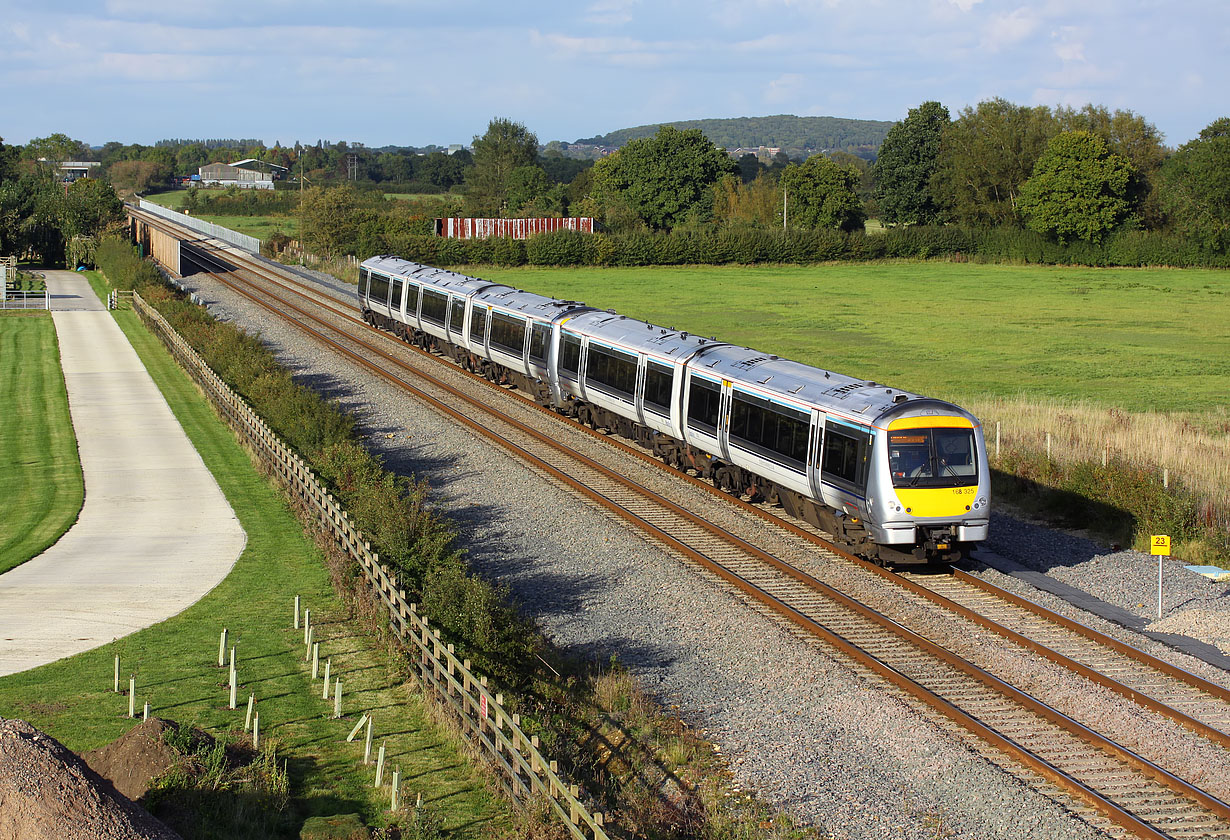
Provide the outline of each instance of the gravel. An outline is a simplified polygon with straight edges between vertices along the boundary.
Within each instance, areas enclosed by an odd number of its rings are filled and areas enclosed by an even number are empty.
[[[301,378],[360,413],[370,442],[393,468],[427,477],[461,528],[469,561],[484,575],[508,583],[524,608],[556,644],[583,658],[606,663],[613,655],[633,670],[642,686],[709,739],[728,761],[736,783],[834,838],[1088,838],[1102,836],[1100,819],[1085,820],[985,758],[968,737],[935,720],[731,594],[726,587],[680,561],[594,507],[561,490],[470,433],[317,347],[204,276],[184,280],[216,314],[260,335]],[[1128,609],[1143,601],[1134,570],[1152,562],[1105,553],[1093,544],[1000,515],[993,526],[995,552],[1024,565],[1030,554],[1051,575]],[[1226,608],[1225,588],[1194,575],[1173,590],[1176,603],[1185,610]],[[1018,580],[987,569],[1014,589],[1025,586]]]

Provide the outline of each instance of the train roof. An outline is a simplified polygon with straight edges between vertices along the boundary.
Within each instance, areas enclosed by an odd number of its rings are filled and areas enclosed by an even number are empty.
[[[591,310],[567,321],[563,327],[591,337],[671,362],[687,358],[701,349],[719,346],[721,342],[669,328],[654,325],[607,310],[601,311]]]
[[[370,258],[361,264],[368,269],[399,276],[438,287],[462,295],[467,295],[481,289],[499,284],[466,275],[413,262],[392,255],[384,255]]]
[[[550,322],[569,314],[593,310],[582,302],[560,300],[502,285],[493,285],[476,293],[471,300],[522,313],[533,318]]]

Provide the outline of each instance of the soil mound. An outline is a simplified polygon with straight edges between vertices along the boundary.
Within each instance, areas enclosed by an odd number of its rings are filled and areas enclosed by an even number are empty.
[[[150,718],[130,730],[118,739],[96,750],[84,753],[80,756],[90,768],[113,784],[116,790],[133,801],[139,801],[148,790],[150,781],[171,769],[179,758],[178,753],[164,741],[163,735],[167,732],[178,733],[179,725],[172,721]]]
[[[177,835],[141,808],[119,793],[79,758],[57,741],[23,721],[0,719],[0,840],[180,840]]]

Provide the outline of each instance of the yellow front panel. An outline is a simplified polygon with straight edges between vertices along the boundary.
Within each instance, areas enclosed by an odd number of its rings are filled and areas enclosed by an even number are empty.
[[[894,491],[904,507],[909,509],[912,516],[925,518],[938,517],[957,517],[966,514],[976,497],[977,486],[951,488],[898,488]]]
[[[890,430],[924,428],[974,428],[974,424],[966,418],[953,416],[920,416],[898,419],[890,422],[888,428]]]

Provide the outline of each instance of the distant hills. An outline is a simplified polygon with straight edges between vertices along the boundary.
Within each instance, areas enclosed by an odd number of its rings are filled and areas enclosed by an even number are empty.
[[[894,123],[889,121],[863,120],[832,117],[801,117],[790,115],[678,121],[622,129],[599,136],[577,140],[576,144],[615,147],[619,147],[631,140],[651,136],[657,132],[659,125],[668,124],[684,130],[698,128],[714,143],[729,150],[734,148],[779,147],[793,157],[824,150],[848,152],[871,159]]]

